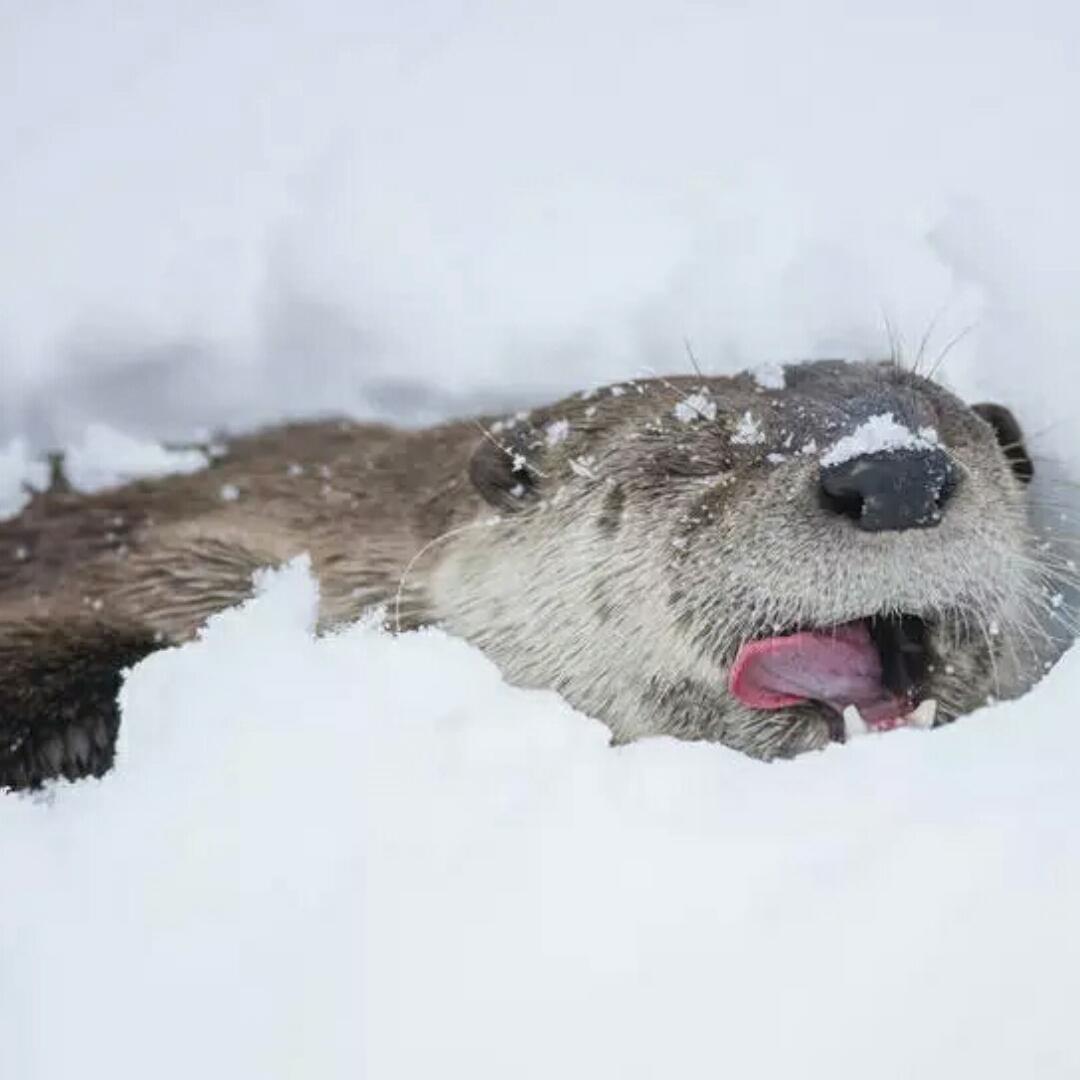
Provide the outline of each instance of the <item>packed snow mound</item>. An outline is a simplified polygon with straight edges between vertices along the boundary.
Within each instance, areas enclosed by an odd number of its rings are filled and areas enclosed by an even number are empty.
[[[763,765],[718,746],[654,739],[612,750],[605,730],[549,693],[510,688],[480,652],[436,630],[391,637],[372,620],[316,639],[317,588],[303,559],[263,579],[256,599],[212,619],[197,642],[148,657],[125,682],[119,765],[104,781],[53,787],[46,797],[0,799],[6,882],[0,902],[0,1034],[7,1076],[40,1077],[547,1077],[1076,1077],[1080,1050],[1072,1032],[1080,985],[1080,862],[1076,776],[1080,739],[1073,701],[1080,657],[1074,650],[1022,705],[1002,705],[933,733],[902,730],[782,764]]]
[[[75,490],[89,494],[126,484],[138,479],[151,479],[173,474],[189,474],[205,468],[209,462],[206,454],[197,449],[170,449],[154,441],[136,438],[105,424],[88,424],[81,439],[68,446],[64,456],[64,476]]]

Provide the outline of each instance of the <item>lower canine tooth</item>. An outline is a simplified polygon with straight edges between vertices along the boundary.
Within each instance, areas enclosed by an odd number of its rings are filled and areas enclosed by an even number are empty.
[[[843,709],[843,714],[845,737],[849,739],[859,735],[866,734],[869,730],[859,711],[858,707],[852,704]]]
[[[938,704],[936,699],[926,699],[915,709],[907,715],[906,720],[909,725],[923,729],[932,729],[935,720]]]

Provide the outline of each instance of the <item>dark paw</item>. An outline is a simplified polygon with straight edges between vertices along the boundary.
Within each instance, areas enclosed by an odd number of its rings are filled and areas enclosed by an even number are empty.
[[[117,698],[124,670],[160,646],[149,632],[116,627],[100,622],[0,625],[0,791],[38,789],[46,781],[61,777],[72,780],[105,774],[113,764],[119,721]]]

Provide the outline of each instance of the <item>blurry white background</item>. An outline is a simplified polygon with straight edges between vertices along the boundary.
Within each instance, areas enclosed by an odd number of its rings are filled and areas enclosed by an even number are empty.
[[[1075,412],[1076,388],[1033,386],[1031,370],[1066,371],[1080,339],[1073,308],[1080,291],[1080,154],[1074,132],[1080,88],[1075,4],[1055,3],[634,2],[515,3],[502,0],[145,3],[6,0],[0,21],[0,440],[21,433],[39,447],[75,439],[92,419],[138,434],[171,437],[330,410],[414,420],[540,396],[642,371],[685,369],[684,338],[705,368],[721,371],[768,359],[889,352],[888,324],[913,354],[930,326],[930,358],[970,325],[944,372],[962,392],[1006,399],[1060,452],[1060,421]]]

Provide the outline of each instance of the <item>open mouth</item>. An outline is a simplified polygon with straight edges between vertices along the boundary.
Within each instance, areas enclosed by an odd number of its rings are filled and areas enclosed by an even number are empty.
[[[831,627],[796,631],[746,642],[737,653],[729,677],[730,692],[745,705],[757,709],[779,709],[810,702],[824,707],[834,738],[848,738],[871,731],[880,732],[902,727],[930,728],[934,725],[938,701],[925,695],[929,662],[927,623],[917,616],[904,614],[876,615]]]

